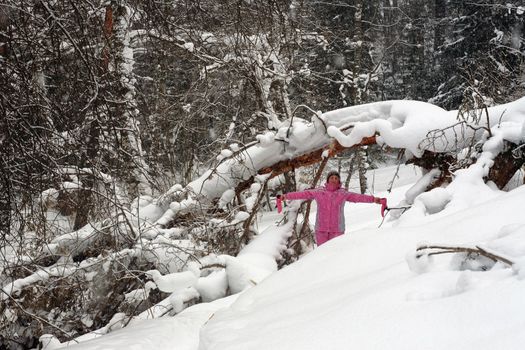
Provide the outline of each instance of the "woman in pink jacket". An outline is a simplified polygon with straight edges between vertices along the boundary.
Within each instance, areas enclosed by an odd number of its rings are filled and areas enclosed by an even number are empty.
[[[343,234],[345,229],[344,210],[344,205],[346,201],[358,203],[374,203],[386,205],[386,199],[346,191],[341,186],[339,172],[333,171],[328,174],[326,183],[324,187],[302,191],[288,193],[281,196],[281,200],[316,200],[317,204],[317,213],[315,229],[316,241],[318,246],[333,238]]]

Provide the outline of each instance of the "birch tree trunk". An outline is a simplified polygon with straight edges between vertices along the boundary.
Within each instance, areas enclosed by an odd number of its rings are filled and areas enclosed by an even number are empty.
[[[153,194],[148,176],[149,168],[142,147],[139,127],[140,123],[137,119],[139,112],[137,108],[136,93],[135,85],[136,81],[133,74],[134,58],[133,50],[130,45],[132,22],[132,9],[124,3],[114,9],[113,15],[114,20],[112,40],[114,41],[114,68],[117,74],[119,91],[121,96],[117,109],[118,117],[123,123],[122,139],[126,139],[125,149],[129,154],[132,164],[129,165],[131,170],[130,178],[131,182],[131,192],[138,195],[146,195]]]

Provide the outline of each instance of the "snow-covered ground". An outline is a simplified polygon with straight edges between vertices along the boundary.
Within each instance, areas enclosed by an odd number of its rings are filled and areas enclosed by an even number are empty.
[[[378,206],[365,204],[346,205],[347,233],[308,253],[297,262],[269,276],[257,285],[231,297],[190,307],[176,316],[152,320],[137,320],[127,327],[92,340],[72,345],[72,349],[182,349],[186,350],[251,349],[413,349],[522,349],[525,342],[525,234],[525,219],[522,214],[525,195],[525,185],[506,193],[498,191],[495,197],[480,196],[474,206],[408,220],[385,221],[382,225]],[[472,247],[478,246],[515,262],[512,267],[500,262],[493,265],[478,259],[465,259],[464,255],[450,254],[416,257],[416,248],[423,244]],[[374,180],[375,195],[388,197],[391,206],[399,202],[409,186],[420,176],[410,168],[405,168],[391,193],[382,192],[387,188],[395,169],[389,166],[369,174]],[[272,224],[279,218],[275,212],[262,218],[260,226],[268,234],[278,229]]]

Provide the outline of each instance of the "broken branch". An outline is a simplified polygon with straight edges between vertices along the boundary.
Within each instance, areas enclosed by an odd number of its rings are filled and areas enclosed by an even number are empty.
[[[487,258],[495,262],[499,261],[511,266],[515,263],[511,261],[511,260],[490,252],[476,245],[475,248],[466,247],[444,246],[439,246],[427,245],[425,246],[419,246],[415,251],[437,250],[426,254],[429,255],[434,255],[450,253],[461,253],[478,254]],[[415,257],[420,258],[424,253]]]

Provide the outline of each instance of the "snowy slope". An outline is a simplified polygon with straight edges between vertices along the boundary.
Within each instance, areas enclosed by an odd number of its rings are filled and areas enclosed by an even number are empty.
[[[275,273],[254,287],[232,297],[207,304],[196,305],[171,318],[138,321],[125,328],[73,346],[74,349],[136,349],[167,348],[189,350],[244,349],[408,349],[522,349],[525,341],[525,302],[522,296],[525,291],[525,219],[521,215],[525,188],[522,186],[508,193],[498,192],[496,199],[478,198],[480,204],[452,213],[427,216],[413,220],[386,222],[380,227],[379,207],[372,205],[346,205],[347,233],[307,254],[299,261]],[[414,260],[415,249],[421,242],[473,246],[479,244],[517,262],[513,270],[500,263],[488,271],[462,270],[457,255],[449,254]],[[370,179],[375,178],[374,194],[388,197],[391,206],[401,200],[409,185],[420,176],[410,168],[401,168],[402,174],[392,193],[381,192],[386,189],[395,169],[391,167],[370,173]],[[273,212],[261,220],[260,229],[270,233],[275,229],[272,224],[279,217]]]
[[[498,247],[509,254],[516,243],[523,245],[525,230],[512,230],[512,225],[501,231],[502,226],[514,223],[524,223],[522,206],[525,190],[523,186],[495,200],[430,223],[417,226],[363,230],[336,239],[310,253],[300,261],[280,271],[245,293],[229,308],[216,313],[201,332],[200,349],[341,349],[345,348],[362,349],[522,349],[525,342],[525,309],[523,272],[498,265],[488,272],[461,270],[452,255],[438,255],[427,265],[413,261],[412,253],[420,241],[452,245],[484,243],[489,246],[505,237],[519,236]],[[413,264],[414,270],[409,269],[409,261]]]

